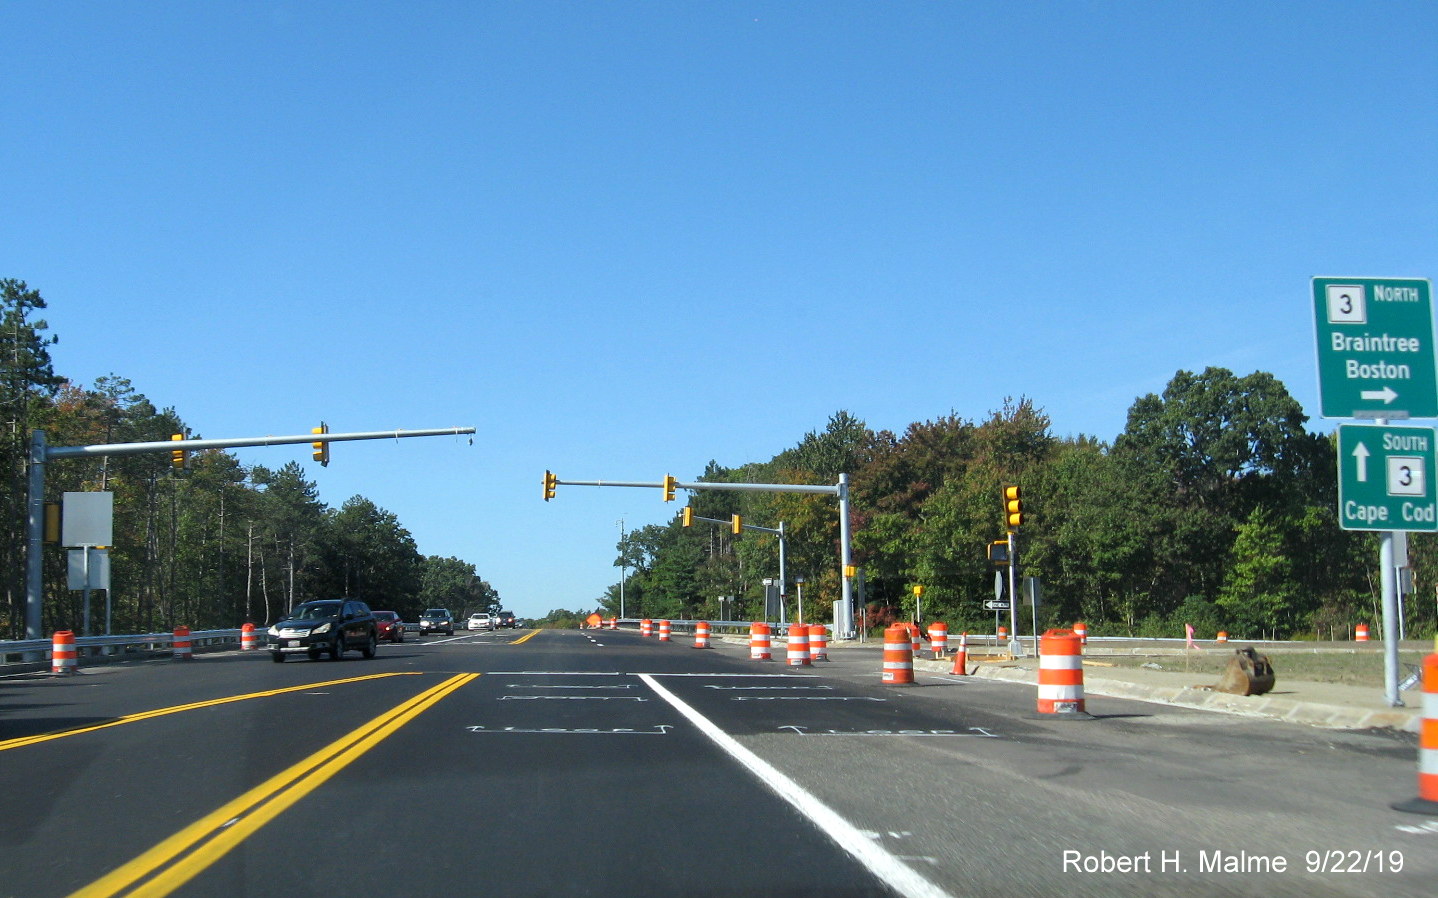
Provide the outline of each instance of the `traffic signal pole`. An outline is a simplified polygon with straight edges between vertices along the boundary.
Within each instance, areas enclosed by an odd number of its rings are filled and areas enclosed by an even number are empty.
[[[43,570],[42,557],[44,513],[44,475],[46,463],[52,459],[131,455],[294,444],[473,434],[475,427],[345,433],[311,433],[299,435],[215,439],[177,440],[50,447],[42,430],[32,432],[29,463],[26,568],[26,603],[25,626],[27,639],[43,639]]]
[[[546,471],[545,482],[545,499],[549,498],[554,485],[659,488],[664,491],[666,501],[673,499],[673,490],[716,490],[758,492],[780,492],[837,496],[839,505],[841,581],[841,601],[836,628],[842,638],[852,638],[855,634],[855,626],[851,577],[843,574],[852,568],[852,558],[848,474],[838,474],[838,483],[833,486],[800,484],[721,483],[707,482],[678,482],[671,475],[657,482],[601,481],[565,481]]]

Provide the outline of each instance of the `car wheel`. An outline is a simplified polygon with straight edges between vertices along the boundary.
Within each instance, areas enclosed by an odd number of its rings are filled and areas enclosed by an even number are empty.
[[[335,639],[331,649],[331,658],[336,661],[342,660],[346,649],[345,641],[343,635],[339,634]]]
[[[371,659],[375,657],[377,650],[377,638],[375,634],[371,633],[362,651],[363,657],[367,659]]]
[[[281,663],[284,661],[284,657],[283,653],[279,652],[271,652],[272,661],[276,663]]]
[[[404,632],[401,630],[398,634],[395,639],[396,642],[401,643],[404,641]]]

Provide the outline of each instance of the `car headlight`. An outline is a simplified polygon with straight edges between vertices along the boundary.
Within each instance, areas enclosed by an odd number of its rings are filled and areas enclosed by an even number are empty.
[[[267,630],[267,634],[272,637],[279,638],[279,631],[277,626],[272,626]]]
[[[327,622],[315,628],[311,632],[312,635],[317,635],[329,632],[332,624]]]

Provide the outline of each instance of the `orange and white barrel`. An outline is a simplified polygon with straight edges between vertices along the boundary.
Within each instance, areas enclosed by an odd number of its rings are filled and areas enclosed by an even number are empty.
[[[254,624],[246,622],[241,629],[241,651],[252,651],[258,649],[258,637]]]
[[[1081,645],[1087,645],[1087,632],[1086,623],[1082,622],[1076,622],[1073,626],[1073,632],[1080,640]]]
[[[751,627],[750,654],[751,660],[771,660],[771,629],[768,623],[760,622],[752,622]]]
[[[1369,641],[1369,627],[1365,624],[1360,624],[1355,626],[1355,641],[1360,642],[1364,642]]]
[[[640,635],[643,637],[650,637],[653,633],[653,620],[645,618],[641,620],[640,627]]]
[[[922,653],[921,640],[922,631],[918,625],[914,623],[906,625],[910,636],[912,656],[917,659]]]
[[[77,674],[78,659],[73,631],[63,630],[54,632],[52,639],[52,673],[62,675]]]
[[[617,617],[612,616],[607,619],[607,626],[606,624],[608,630],[617,630]]]
[[[1438,640],[1435,640],[1435,652],[1426,656],[1423,663],[1423,691],[1419,727],[1418,796],[1408,802],[1392,804],[1395,809],[1438,817]]]
[[[952,667],[950,673],[960,675],[967,675],[967,633],[960,634],[960,643],[955,653]]]
[[[787,666],[810,666],[810,660],[808,643],[809,639],[809,627],[804,624],[791,624],[788,629],[787,636]]]
[[[705,649],[710,648],[710,626],[708,622],[704,621],[698,621],[695,625],[695,635],[694,648]]]
[[[1081,645],[1076,635],[1070,630],[1055,629],[1044,632],[1041,640],[1038,679],[1038,712],[1047,714],[1085,713]]]
[[[809,625],[808,632],[808,648],[811,661],[829,661],[827,654],[827,629],[824,624]]]
[[[173,638],[173,660],[188,661],[193,659],[192,652],[192,645],[189,627],[179,626],[174,629]]]
[[[1226,631],[1218,631],[1216,638],[1216,643],[1228,643],[1228,635]]]
[[[929,625],[928,633],[933,654],[935,659],[941,658],[947,650],[948,630],[947,625],[942,622],[935,622]]]
[[[671,637],[671,625],[669,620],[659,620],[659,641],[670,641]]]
[[[903,624],[895,624],[885,629],[882,675],[880,681],[886,684],[910,684],[914,683],[912,641],[908,626]]]
[[[1004,626],[999,626],[997,630],[997,642],[1001,645],[1006,643],[1008,637],[1007,628]]]

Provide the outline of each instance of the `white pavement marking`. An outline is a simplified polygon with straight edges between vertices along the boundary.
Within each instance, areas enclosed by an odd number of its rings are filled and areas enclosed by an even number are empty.
[[[910,898],[953,898],[947,892],[903,863],[900,859],[869,839],[858,829],[784,773],[755,754],[664,687],[652,675],[640,674],[639,678],[687,719],[712,741],[752,773],[764,784],[810,820],[837,845],[897,892]]]

